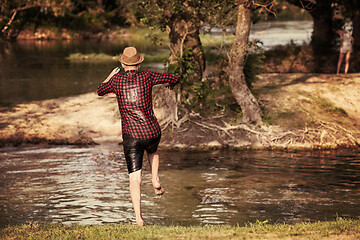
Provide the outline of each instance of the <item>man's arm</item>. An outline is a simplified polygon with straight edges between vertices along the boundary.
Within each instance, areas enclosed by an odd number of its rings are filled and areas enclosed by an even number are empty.
[[[166,87],[170,89],[172,89],[179,83],[180,79],[180,77],[173,74],[168,74],[160,73],[152,71],[148,71],[151,77],[151,79],[154,85],[161,84],[165,84]]]
[[[112,93],[113,91],[111,83],[111,78],[120,71],[120,68],[116,67],[118,68],[114,68],[112,71],[104,81],[98,86],[97,91],[98,95],[101,96],[106,95],[104,94]]]
[[[117,67],[115,68],[114,68],[110,74],[108,76],[103,82],[104,83],[108,82],[112,77],[120,71],[120,69],[121,68]]]

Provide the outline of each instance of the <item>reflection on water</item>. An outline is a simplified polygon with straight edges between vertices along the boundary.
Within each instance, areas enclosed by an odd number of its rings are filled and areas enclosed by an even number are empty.
[[[142,200],[144,220],[150,224],[170,225],[175,224],[185,225],[200,224],[243,224],[258,220],[263,221],[292,223],[301,221],[330,220],[337,216],[348,217],[360,217],[360,151],[348,150],[342,151],[289,153],[271,152],[207,152],[203,153],[187,152],[161,152],[161,180],[167,192],[162,197],[155,196],[151,184],[151,177],[148,164],[145,164]],[[88,147],[39,147],[3,148],[0,153],[0,226],[31,221],[94,224],[134,222],[133,212],[128,189],[128,177],[121,145],[101,145]]]

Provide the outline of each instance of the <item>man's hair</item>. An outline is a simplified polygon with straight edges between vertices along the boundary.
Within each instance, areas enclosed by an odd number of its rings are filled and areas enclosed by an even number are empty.
[[[141,63],[136,65],[128,65],[121,63],[122,66],[133,67],[140,67]]]

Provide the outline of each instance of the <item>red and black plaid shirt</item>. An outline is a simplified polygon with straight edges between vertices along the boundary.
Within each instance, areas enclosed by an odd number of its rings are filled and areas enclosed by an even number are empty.
[[[121,74],[119,73],[114,75],[108,82],[100,84],[97,89],[98,96],[102,96],[109,93],[116,93],[118,104],[122,122],[122,134],[129,134],[134,138],[142,140],[146,140],[155,138],[159,136],[161,132],[161,129],[153,111],[152,102],[152,88],[154,85],[168,83],[172,88],[178,83],[180,79],[178,76],[171,74],[164,74],[152,71],[147,71],[139,72],[135,70],[131,70]]]

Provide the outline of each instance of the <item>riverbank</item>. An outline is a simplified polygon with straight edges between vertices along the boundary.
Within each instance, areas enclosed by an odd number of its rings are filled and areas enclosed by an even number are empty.
[[[49,28],[37,28],[35,31],[31,29],[26,29],[20,32],[18,36],[17,35],[17,40],[57,40],[86,39],[96,39],[100,40],[105,39],[117,39],[121,37],[129,37],[129,30],[126,28],[116,30],[112,30],[108,29],[102,32],[93,33],[90,31],[73,31],[65,29],[59,29],[57,30]]]
[[[360,74],[337,75],[331,74],[302,74],[264,74],[259,76],[259,80],[253,86],[254,92],[264,110],[264,123],[258,127],[241,123],[241,116],[234,114],[224,114],[220,112],[204,116],[194,113],[190,113],[176,123],[167,121],[169,111],[163,104],[155,103],[155,113],[162,124],[163,132],[161,147],[166,148],[197,149],[223,149],[227,148],[240,149],[331,149],[344,147],[351,148],[360,146]],[[13,145],[17,146],[24,143],[39,144],[99,144],[109,142],[122,142],[120,120],[115,96],[98,97],[95,92],[76,96],[25,103],[10,107],[1,107],[0,116],[0,146]]]
[[[130,225],[70,225],[70,226],[59,224],[31,224],[19,226],[11,226],[0,230],[0,235],[2,239],[97,239],[358,239],[360,236],[360,220],[344,219],[340,218],[335,221],[309,223],[309,222],[294,224],[295,225],[285,224],[266,224],[266,222],[259,222],[242,227],[224,226],[193,226],[189,227],[173,226],[166,227],[162,226],[152,226],[138,227]]]

